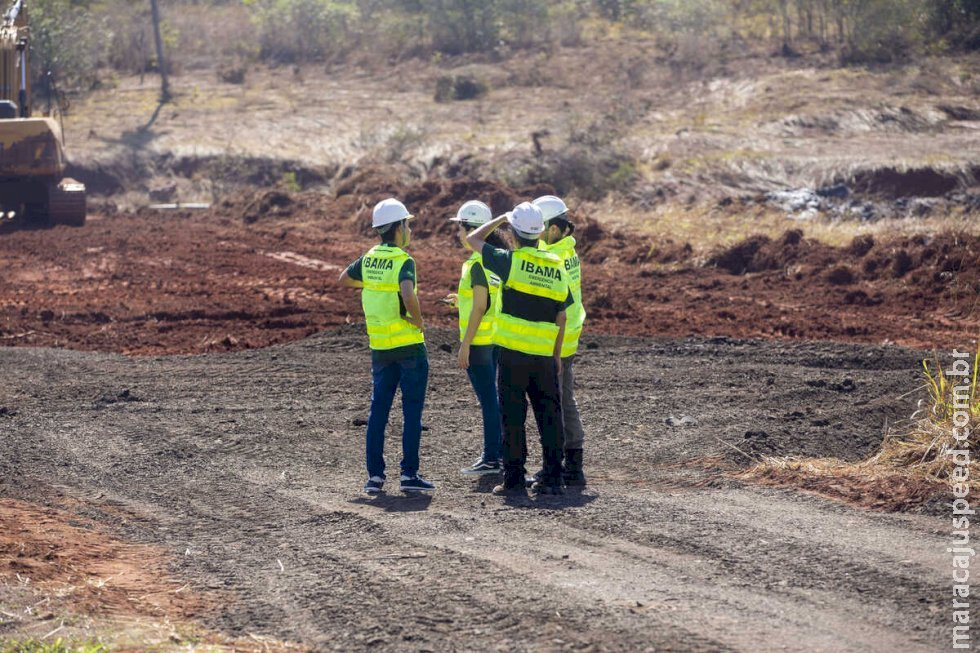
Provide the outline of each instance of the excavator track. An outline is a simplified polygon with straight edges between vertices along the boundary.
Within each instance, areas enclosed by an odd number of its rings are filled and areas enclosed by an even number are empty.
[[[86,194],[84,184],[70,178],[65,178],[49,188],[48,205],[48,218],[51,224],[55,225],[60,224],[72,226],[84,226],[86,217]]]

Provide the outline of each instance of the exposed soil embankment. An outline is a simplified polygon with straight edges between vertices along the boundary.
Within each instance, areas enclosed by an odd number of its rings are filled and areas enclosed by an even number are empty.
[[[955,191],[975,186],[980,178],[980,167],[976,167],[961,174],[954,174],[931,168],[919,168],[907,170],[898,170],[894,168],[885,168],[868,171],[858,171],[850,182],[856,192],[887,199],[895,199],[905,197],[939,197]]]
[[[155,154],[137,150],[105,160],[69,164],[65,174],[84,183],[93,204],[103,210],[115,210],[117,197],[132,191],[142,199],[141,205],[154,203],[188,201],[188,196],[196,202],[209,201],[216,196],[236,196],[245,189],[270,188],[285,183],[297,188],[326,186],[338,171],[335,165],[314,166],[302,161],[264,157],[233,156],[228,154],[177,156],[171,153]]]

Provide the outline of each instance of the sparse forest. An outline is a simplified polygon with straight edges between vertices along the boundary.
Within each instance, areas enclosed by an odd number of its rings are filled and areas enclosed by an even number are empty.
[[[889,63],[918,56],[980,49],[980,3],[972,0],[357,0],[163,0],[163,42],[172,56],[171,67],[182,69],[218,65],[245,67],[257,61],[275,65],[321,62],[360,64],[469,54],[500,59],[525,51],[567,47],[604,40],[651,39],[667,56],[696,64],[699,60],[765,52],[791,57],[816,52],[837,56],[842,64]],[[156,69],[149,3],[118,0],[35,0],[30,4],[34,28],[35,76],[39,81],[50,70],[63,87],[84,91],[117,74],[145,73]]]

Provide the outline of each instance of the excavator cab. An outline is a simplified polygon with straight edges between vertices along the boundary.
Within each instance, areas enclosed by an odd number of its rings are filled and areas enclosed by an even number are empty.
[[[30,41],[25,0],[15,0],[3,15],[0,25],[0,227],[13,224],[40,225],[64,224],[78,226],[84,225],[86,213],[86,194],[84,185],[65,176],[66,166],[63,135],[59,123],[50,117],[32,117],[29,65]]]

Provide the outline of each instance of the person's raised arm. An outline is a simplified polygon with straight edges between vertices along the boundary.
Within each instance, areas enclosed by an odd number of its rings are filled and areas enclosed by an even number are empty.
[[[410,279],[405,279],[399,283],[399,290],[405,307],[408,314],[405,319],[421,330],[424,330],[424,324],[419,303],[415,289],[414,282]]]
[[[468,244],[474,251],[478,253],[482,252],[483,247],[486,243],[486,238],[498,228],[502,224],[507,221],[507,215],[501,215],[493,220],[482,225],[471,233],[467,235],[466,239]]]

